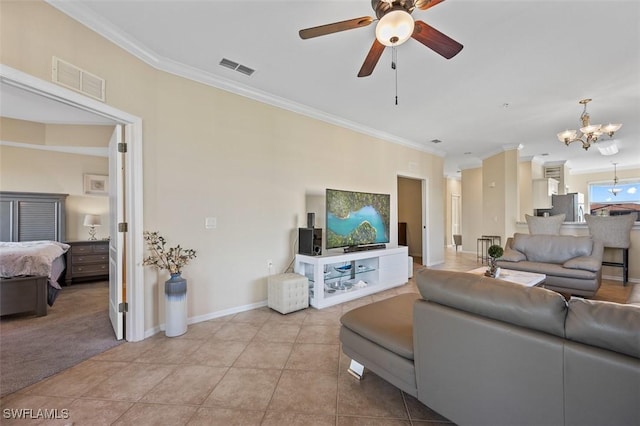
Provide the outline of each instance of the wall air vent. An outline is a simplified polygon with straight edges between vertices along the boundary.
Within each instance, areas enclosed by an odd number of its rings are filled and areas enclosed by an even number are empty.
[[[544,168],[544,177],[547,178],[552,178],[556,179],[560,181],[561,180],[563,169],[562,171],[562,166],[549,166]]]
[[[220,62],[219,64],[224,67],[231,69],[246,75],[251,76],[255,71],[255,70],[246,66],[242,65],[238,63],[225,58],[223,58]]]
[[[78,67],[53,56],[52,73],[52,81],[65,87],[72,89],[92,98],[105,102],[105,80]]]

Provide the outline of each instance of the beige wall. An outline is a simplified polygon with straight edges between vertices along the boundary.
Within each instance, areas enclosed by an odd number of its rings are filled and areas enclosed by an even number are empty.
[[[422,184],[421,180],[398,177],[398,222],[407,222],[407,240],[409,255],[416,257],[422,257],[422,251]]]
[[[505,241],[506,236],[512,235],[515,230],[515,224],[519,216],[518,181],[519,177],[518,170],[518,149],[510,149],[487,158],[483,160],[482,174],[483,190],[482,207],[483,215],[481,235],[498,235]]]
[[[89,238],[87,228],[82,224],[85,214],[97,214],[101,216],[103,225],[97,229],[96,238],[108,238],[109,212],[108,196],[93,196],[85,195],[83,191],[83,174],[93,174],[106,175],[108,171],[108,159],[103,157],[88,156],[6,146],[0,146],[0,190],[11,191],[64,193],[69,195],[66,201],[66,240],[84,240]]]
[[[518,165],[518,173],[520,209],[519,210],[518,221],[525,221],[525,214],[533,215],[532,169],[532,161],[521,161]]]
[[[476,252],[476,241],[484,232],[482,231],[483,221],[483,179],[482,168],[468,169],[462,171],[461,187],[462,191],[462,242],[464,251]]]
[[[96,238],[106,238],[109,234],[109,206],[108,197],[83,194],[83,174],[108,175],[108,158],[79,154],[59,152],[39,149],[46,147],[107,147],[114,126],[97,126],[46,124],[0,117],[0,141],[24,143],[26,147],[0,146],[0,191],[50,192],[70,194],[66,202],[66,240],[81,240],[89,238],[87,228],[83,226],[84,214],[97,214],[101,216],[103,226],[97,228]],[[33,150],[26,146],[33,145]]]
[[[143,119],[144,206],[144,229],[161,231],[170,244],[196,249],[199,257],[183,271],[189,282],[188,315],[195,320],[206,318],[216,312],[265,302],[266,296],[267,259],[273,259],[275,271],[283,271],[292,260],[293,230],[306,224],[306,194],[321,193],[327,187],[390,193],[392,206],[397,204],[397,174],[427,178],[429,185],[428,218],[437,225],[443,223],[443,158],[387,142],[152,69],[43,2],[1,2],[0,28],[3,44],[0,57],[2,63],[46,80],[50,78],[51,57],[55,55],[106,79],[107,103]],[[160,284],[169,276],[149,268],[145,272],[145,330],[152,330],[163,322],[163,296]],[[431,232],[430,256],[434,262],[443,260],[442,225]],[[391,243],[396,243],[397,212],[394,208],[391,219]],[[204,217],[217,217],[217,229],[204,230]]]

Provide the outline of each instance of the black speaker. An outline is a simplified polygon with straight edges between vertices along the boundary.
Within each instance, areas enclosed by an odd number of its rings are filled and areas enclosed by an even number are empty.
[[[313,256],[322,254],[322,228],[299,228],[299,248],[298,253],[300,254],[309,255]]]
[[[307,213],[307,228],[314,228],[315,226],[315,213]]]

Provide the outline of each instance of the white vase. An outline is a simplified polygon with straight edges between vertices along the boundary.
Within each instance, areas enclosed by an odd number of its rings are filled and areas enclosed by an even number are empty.
[[[186,333],[187,329],[187,280],[181,277],[180,273],[171,274],[171,278],[165,282],[165,333],[167,337],[175,337]]]

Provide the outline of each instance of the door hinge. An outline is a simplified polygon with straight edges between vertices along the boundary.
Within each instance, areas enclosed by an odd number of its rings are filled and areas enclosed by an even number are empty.
[[[127,144],[125,143],[118,143],[118,144],[117,148],[119,153],[126,153],[127,151]]]
[[[126,302],[121,302],[123,303],[119,303],[118,307],[118,311],[119,313],[123,313],[128,312],[128,303]]]
[[[120,223],[118,223],[118,232],[128,232],[128,223],[124,222]]]

